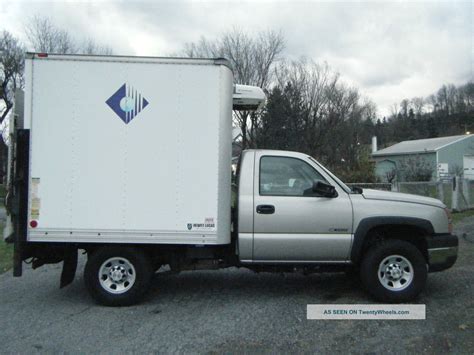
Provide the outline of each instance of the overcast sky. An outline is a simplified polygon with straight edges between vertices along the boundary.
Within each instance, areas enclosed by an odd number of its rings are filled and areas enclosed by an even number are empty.
[[[372,1],[368,2],[264,1],[243,2],[231,1],[149,1],[105,2],[97,0],[93,3],[81,2],[8,1],[0,0],[0,29],[6,29],[24,40],[24,26],[32,15],[48,16],[55,24],[69,31],[77,38],[91,37],[98,43],[109,45],[116,54],[164,56],[180,50],[184,43],[198,40],[202,36],[212,38],[234,26],[251,32],[269,29],[282,30],[286,41],[285,56],[292,57],[306,56],[318,61],[327,61],[347,82],[356,86],[377,104],[380,115],[389,114],[392,103],[415,96],[426,96],[434,92],[444,83],[462,84],[473,79],[473,43],[474,27],[472,2],[392,2]]]

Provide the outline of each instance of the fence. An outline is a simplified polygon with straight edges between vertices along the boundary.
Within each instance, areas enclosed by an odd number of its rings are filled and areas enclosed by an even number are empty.
[[[350,186],[358,186],[365,188],[375,189],[399,192],[420,195],[435,198],[440,200],[449,208],[456,211],[461,211],[474,208],[474,180],[470,180],[459,177],[452,178],[452,179],[441,181],[419,182],[401,182],[390,184],[382,183],[366,184],[347,184]]]

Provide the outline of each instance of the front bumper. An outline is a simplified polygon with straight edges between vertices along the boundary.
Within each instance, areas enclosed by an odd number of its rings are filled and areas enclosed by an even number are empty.
[[[453,266],[457,259],[459,241],[457,235],[445,234],[437,234],[427,238],[428,256],[429,268],[429,272],[435,272],[444,270],[449,268]]]

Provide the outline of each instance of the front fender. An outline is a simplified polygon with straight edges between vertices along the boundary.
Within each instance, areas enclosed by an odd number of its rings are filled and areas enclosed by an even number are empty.
[[[351,250],[351,261],[357,264],[362,256],[363,246],[369,231],[373,228],[387,226],[408,226],[417,228],[427,235],[433,235],[434,231],[433,224],[429,221],[424,219],[412,217],[392,216],[378,216],[374,217],[370,217],[363,219],[360,221],[354,234],[354,238]]]

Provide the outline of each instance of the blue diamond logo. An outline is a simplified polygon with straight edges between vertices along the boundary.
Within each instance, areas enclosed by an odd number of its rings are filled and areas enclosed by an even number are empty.
[[[130,123],[149,103],[140,93],[131,86],[125,83],[105,102],[122,120],[126,124]]]

